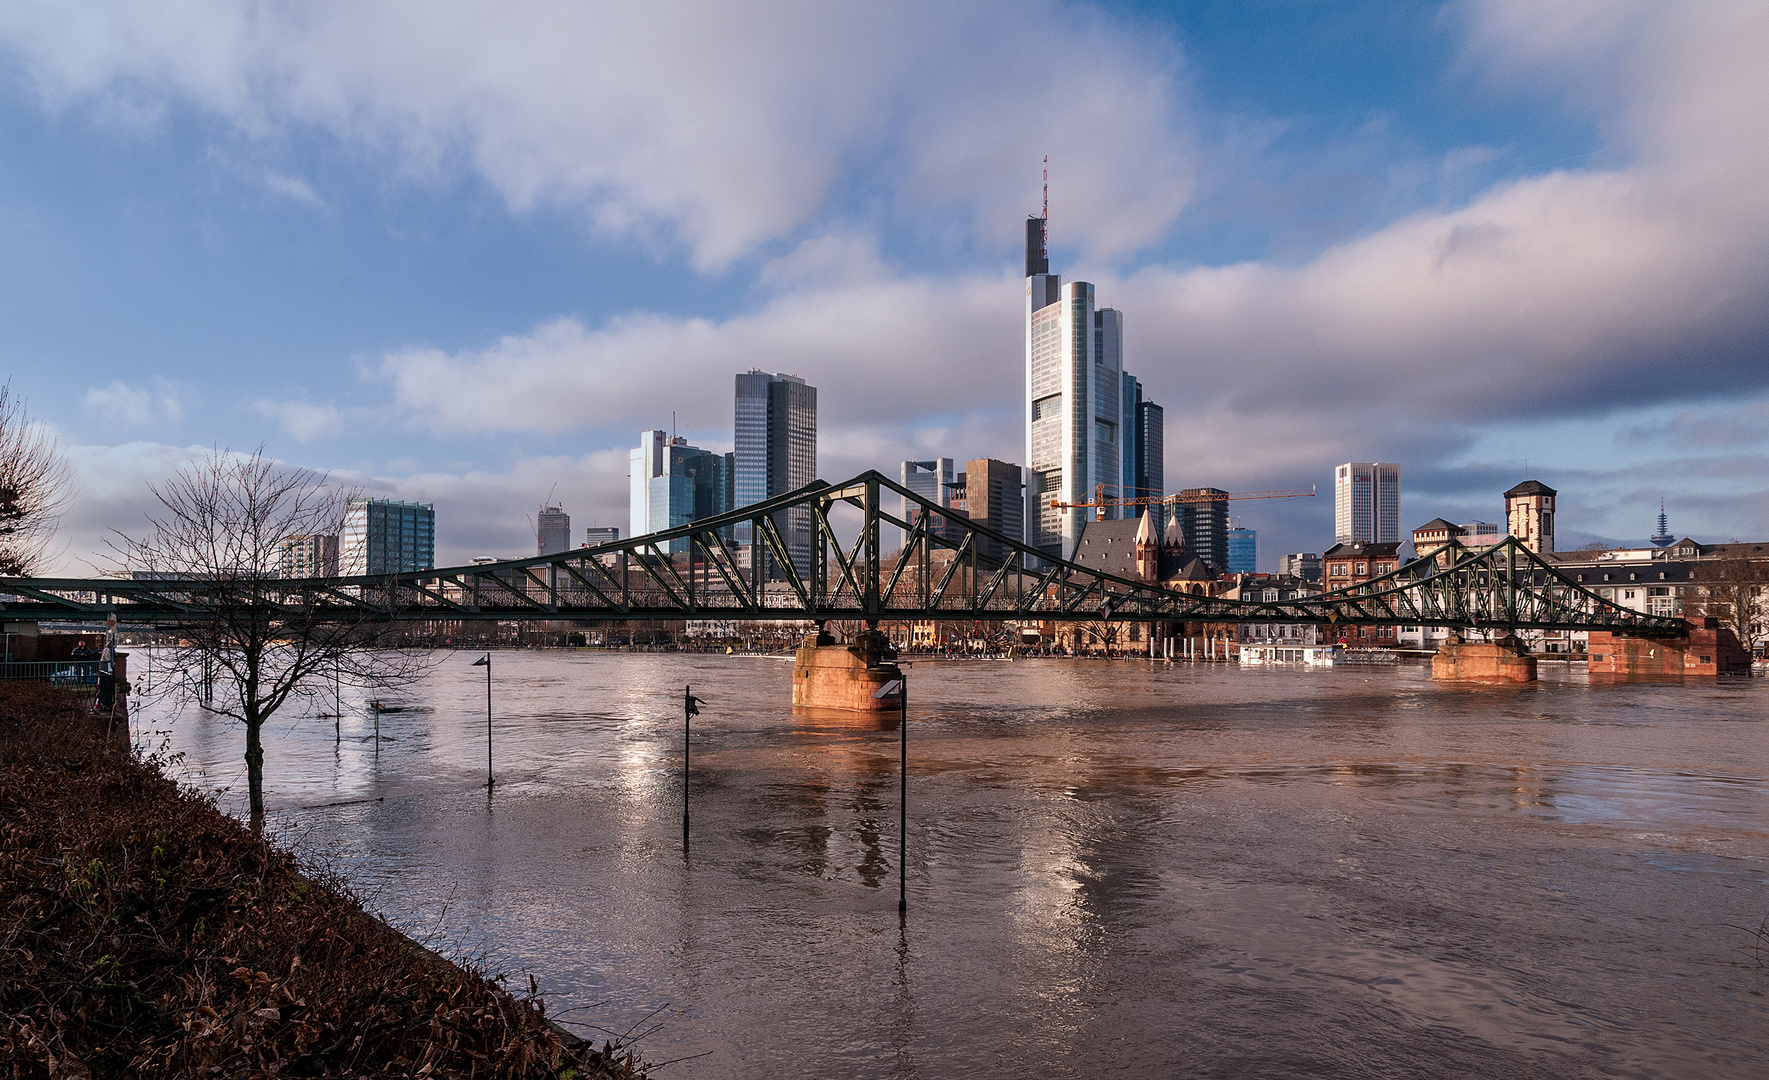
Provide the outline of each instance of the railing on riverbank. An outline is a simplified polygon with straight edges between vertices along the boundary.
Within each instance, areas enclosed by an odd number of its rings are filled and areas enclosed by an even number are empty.
[[[106,674],[107,663],[99,660],[80,661],[0,662],[0,681],[38,681],[70,686],[97,686],[100,674]]]

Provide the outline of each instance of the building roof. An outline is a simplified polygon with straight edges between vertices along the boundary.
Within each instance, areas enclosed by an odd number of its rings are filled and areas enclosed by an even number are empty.
[[[1526,480],[1504,493],[1505,498],[1533,495],[1556,496],[1557,491],[1535,480]]]
[[[1194,557],[1177,573],[1166,580],[1194,581],[1213,581],[1218,577],[1217,573],[1199,557]]]
[[[1418,527],[1412,531],[1416,534],[1427,531],[1445,531],[1453,535],[1461,534],[1466,531],[1461,527],[1440,517]]]
[[[1350,556],[1372,558],[1397,557],[1400,546],[1399,542],[1381,543],[1357,541],[1355,542],[1336,544],[1322,553],[1322,560],[1337,556],[1341,557]]]
[[[1089,569],[1128,578],[1138,577],[1135,553],[1141,522],[1135,518],[1087,522],[1077,543],[1072,561]]]

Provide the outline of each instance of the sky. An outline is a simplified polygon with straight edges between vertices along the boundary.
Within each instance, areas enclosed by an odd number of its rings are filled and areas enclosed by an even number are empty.
[[[1261,566],[1332,543],[1331,469],[1347,459],[1401,463],[1403,529],[1433,519],[1503,521],[1502,491],[1528,475],[1560,490],[1559,545],[1644,542],[1663,503],[1674,533],[1709,540],[1769,538],[1769,37],[1769,8],[1757,2],[1618,0],[1198,0],[1180,3],[611,4],[542,0],[490,5],[438,1],[78,3],[17,0],[0,8],[0,373],[69,451],[79,490],[58,535],[57,573],[102,571],[108,531],[141,532],[155,482],[211,447],[264,452],[376,495],[436,504],[438,565],[533,553],[532,513],[550,495],[583,527],[627,524],[627,451],[643,428],[671,428],[701,447],[730,449],[734,373],[754,368],[799,374],[819,388],[819,475],[833,481],[916,457],[1023,458],[1023,233],[1049,155],[1052,268],[1125,313],[1125,365],[1165,409],[1167,483],[1245,491],[1319,486],[1323,497],[1239,503],[1240,523],[1259,531]]]

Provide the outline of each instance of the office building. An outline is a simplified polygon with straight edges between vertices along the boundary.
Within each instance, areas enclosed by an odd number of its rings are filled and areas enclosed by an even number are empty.
[[[1504,536],[1504,530],[1498,524],[1476,521],[1458,524],[1461,533],[1456,540],[1464,547],[1489,547],[1500,543]]]
[[[816,480],[817,390],[796,375],[770,374],[754,369],[736,376],[733,474],[734,508],[740,508],[802,488]],[[807,574],[811,567],[812,516],[808,505],[783,511],[775,520],[798,574]],[[748,542],[749,536],[738,535],[739,542]]]
[[[346,576],[379,575],[434,569],[434,539],[435,517],[433,505],[402,502],[387,499],[353,498],[348,501],[339,548],[339,571]]]
[[[1093,503],[1101,490],[1110,499],[1125,488],[1124,433],[1123,314],[1113,308],[1096,308],[1094,287],[1086,282],[1065,282],[1049,272],[1044,216],[1027,219],[1025,359],[1026,371],[1026,542],[1055,557],[1072,557],[1086,522],[1101,517],[1097,509],[1077,504]],[[1078,505],[1052,508],[1053,501]]]
[[[1400,481],[1398,464],[1373,462],[1348,462],[1335,469],[1335,542],[1339,544],[1354,543],[1398,544],[1402,541],[1400,519]]]
[[[585,529],[584,545],[590,547],[595,547],[618,542],[620,538],[620,531],[618,527],[610,526],[592,526]]]
[[[639,445],[629,453],[629,536],[639,536],[651,531],[650,491],[652,479],[666,474],[665,450],[671,439],[667,432],[655,429],[641,432]]]
[[[1123,374],[1120,400],[1123,443],[1121,448],[1122,498],[1160,498],[1164,483],[1164,412],[1160,406],[1144,397],[1142,383],[1132,375]],[[1138,517],[1150,508],[1145,506],[1124,507],[1113,517]]]
[[[570,519],[561,506],[543,506],[539,511],[536,521],[537,555],[542,556],[564,552],[571,547],[570,532]]]
[[[1163,538],[1170,544],[1177,538],[1190,555],[1221,571],[1228,566],[1228,511],[1229,491],[1212,488],[1191,488],[1168,497],[1163,501],[1164,517]]]
[[[312,578],[335,577],[339,572],[339,537],[335,534],[311,534],[291,538],[280,545],[278,552],[278,576],[285,578]]]
[[[1528,480],[1505,492],[1508,532],[1530,550],[1538,554],[1549,554],[1555,552],[1555,504],[1556,490],[1534,480]]]
[[[1252,574],[1257,572],[1257,547],[1256,530],[1231,526],[1226,531],[1227,563],[1226,568],[1230,574]]]
[[[993,459],[974,459],[967,462],[966,470],[957,476],[951,505],[977,524],[1018,540],[1024,533],[1023,470],[1018,465]],[[979,536],[976,547],[980,556],[991,561],[1005,560],[1011,549],[998,541]]]
[[[1294,577],[1304,581],[1319,583],[1322,579],[1321,564],[1321,557],[1319,553],[1302,552],[1286,554],[1279,558],[1279,575]]]
[[[938,458],[937,459],[901,462],[899,480],[902,485],[918,496],[941,507],[952,507],[956,477],[953,458]],[[962,527],[946,516],[937,515],[930,525],[934,533],[944,539],[955,542],[962,537]],[[913,527],[923,514],[921,506],[905,497],[902,501],[901,517]]]

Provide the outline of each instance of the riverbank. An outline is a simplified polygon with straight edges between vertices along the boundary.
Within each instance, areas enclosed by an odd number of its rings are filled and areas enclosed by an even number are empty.
[[[0,683],[0,1028],[0,1054],[16,1077],[351,1076],[626,1078],[644,1075],[630,1054],[580,1041],[550,1024],[540,998],[509,993],[483,973],[444,961],[368,914],[340,881],[305,874],[293,858],[105,738],[105,727],[73,693],[40,684]]]

